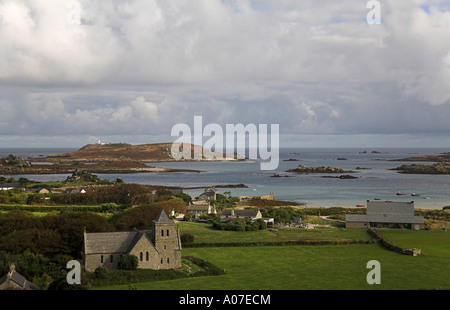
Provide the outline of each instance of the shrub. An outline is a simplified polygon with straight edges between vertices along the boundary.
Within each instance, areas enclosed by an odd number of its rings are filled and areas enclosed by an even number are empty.
[[[100,279],[106,279],[108,277],[109,273],[108,269],[102,266],[100,266],[95,269],[94,274],[95,278]]]
[[[134,255],[129,254],[125,254],[120,257],[118,264],[118,269],[123,270],[136,270],[138,266],[138,257]]]
[[[182,234],[180,238],[183,245],[184,244],[189,243],[193,243],[194,241],[194,235],[186,233]]]

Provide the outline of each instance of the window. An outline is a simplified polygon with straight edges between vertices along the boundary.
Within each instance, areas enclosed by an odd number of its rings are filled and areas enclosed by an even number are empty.
[[[169,236],[169,230],[167,228],[166,235]]]
[[[164,230],[161,230],[161,236],[164,236]]]
[[[101,256],[101,261],[102,265],[104,261],[104,256],[102,254]]]
[[[140,261],[143,261],[143,252],[140,252]]]
[[[161,264],[163,264],[163,258],[161,258]]]
[[[164,250],[168,249],[167,248],[166,244],[165,246],[164,244]]]
[[[113,255],[111,255],[110,258],[110,262],[113,263]]]
[[[146,261],[149,261],[149,253],[147,250],[146,255]]]
[[[169,264],[169,257],[167,257],[167,264]]]

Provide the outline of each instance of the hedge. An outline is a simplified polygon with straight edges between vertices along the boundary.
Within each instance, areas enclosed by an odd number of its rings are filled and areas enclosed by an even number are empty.
[[[101,213],[119,211],[126,209],[128,207],[119,205],[115,206],[106,205],[90,206],[34,206],[12,205],[0,205],[0,211],[5,211],[18,210],[32,212],[40,212],[63,211],[67,211],[69,210],[75,212],[90,212]]]
[[[183,245],[184,248],[207,247],[228,247],[251,246],[275,246],[298,245],[330,245],[353,244],[372,244],[376,243],[376,240],[337,240],[333,241],[329,240],[296,240],[298,241],[262,242],[233,242],[211,243],[194,243]]]

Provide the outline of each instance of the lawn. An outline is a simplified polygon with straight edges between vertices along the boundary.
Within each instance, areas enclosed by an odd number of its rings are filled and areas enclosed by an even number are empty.
[[[247,231],[241,232],[236,231],[216,230],[211,228],[211,224],[200,223],[180,222],[179,226],[181,234],[188,233],[194,235],[194,243],[220,243],[265,242],[284,242],[289,241],[312,240],[352,241],[372,240],[366,229],[347,229],[343,230],[331,227],[327,228],[310,229],[290,228],[268,229],[253,231]]]
[[[415,257],[398,254],[387,250],[377,244],[357,245],[345,245],[280,246],[200,248],[183,249],[183,255],[195,255],[218,266],[226,271],[225,275],[151,282],[134,284],[137,289],[144,290],[370,290],[374,289],[391,290],[450,289],[450,273],[447,267],[448,257],[425,256]],[[369,285],[366,280],[367,273],[371,270],[365,267],[370,260],[378,260],[381,265],[381,285]],[[115,286],[104,287],[101,289],[128,289],[128,284]]]
[[[434,229],[429,231],[423,230],[418,231],[404,230],[379,230],[377,231],[390,240],[394,244],[404,248],[418,248],[422,250],[424,255],[429,255],[450,258],[450,231],[446,231],[441,229]]]
[[[421,231],[386,231],[382,233],[396,244],[405,247],[414,247],[423,249],[424,255],[413,257],[392,252],[377,244],[311,245],[272,246],[216,247],[184,248],[183,255],[197,256],[225,270],[225,275],[139,283],[133,284],[137,289],[144,290],[395,290],[450,289],[449,248],[449,234],[441,230]],[[366,278],[369,271],[366,266],[370,260],[378,260],[381,266],[381,284],[368,285]],[[207,238],[205,223],[198,225],[185,225],[185,231],[196,231],[196,242],[203,240],[210,242],[209,238],[221,239],[222,235],[214,236],[218,231],[208,231],[213,235]],[[283,231],[277,230],[279,238],[286,238],[301,235],[305,238],[310,236],[317,237],[320,233],[307,232]],[[365,235],[361,231],[348,229],[344,231],[334,230],[324,234],[335,234],[339,239],[346,231],[349,237],[358,238]],[[233,240],[249,237],[252,232],[221,232],[230,233]],[[98,288],[101,289],[128,290],[128,284]],[[253,232],[252,238],[260,238],[270,236],[269,232]]]

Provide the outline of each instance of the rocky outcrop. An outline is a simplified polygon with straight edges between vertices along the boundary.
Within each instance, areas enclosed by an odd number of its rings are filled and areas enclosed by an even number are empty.
[[[450,163],[449,163],[439,162],[441,163],[437,163],[430,165],[421,165],[415,164],[407,165],[403,165],[399,167],[392,169],[401,173],[410,174],[450,174]]]
[[[347,171],[341,168],[329,167],[321,166],[323,167],[308,167],[301,165],[300,165],[295,169],[291,169],[286,171],[288,172],[303,173],[303,174],[314,173],[353,173],[356,171]]]

